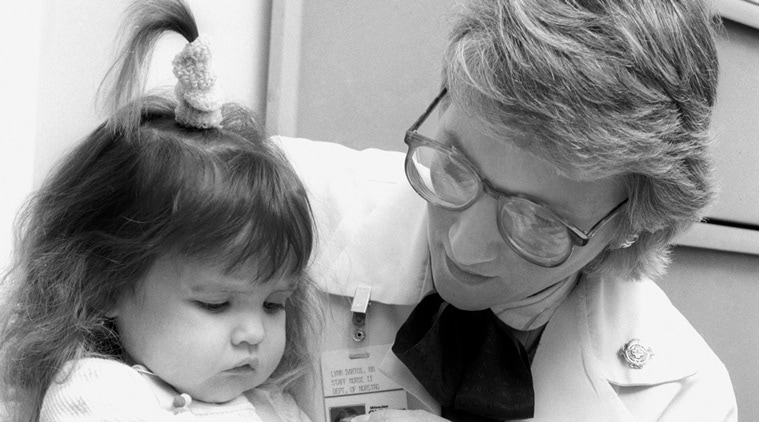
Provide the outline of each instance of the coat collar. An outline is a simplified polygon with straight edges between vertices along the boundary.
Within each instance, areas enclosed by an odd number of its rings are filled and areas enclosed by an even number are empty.
[[[603,367],[609,382],[619,386],[634,386],[653,385],[678,380],[694,374],[705,356],[699,356],[697,352],[705,350],[703,340],[671,303],[661,289],[653,281],[646,279],[637,281],[604,279],[589,279],[583,286],[584,307],[589,338],[594,355]],[[651,349],[653,356],[644,360],[641,368],[632,367],[619,353],[630,340],[638,339],[642,345]]]
[[[321,282],[323,290],[333,294],[352,297],[357,286],[371,286],[371,300],[387,304],[402,305],[412,305],[418,303],[432,288],[427,272],[429,267],[429,254],[427,245],[425,204],[404,180],[402,184],[378,187],[373,190],[372,204],[360,210],[355,209],[347,210],[328,238],[322,226],[318,226],[321,238],[311,270]],[[320,246],[328,246],[319,251]]]
[[[582,277],[572,294],[559,308],[546,327],[533,363],[533,373],[536,397],[536,420],[560,420],[568,413],[581,420],[632,420],[632,416],[618,396],[618,389],[624,387],[646,387],[681,380],[694,374],[707,356],[700,356],[707,350],[701,338],[672,305],[661,290],[650,280],[636,281]],[[635,337],[655,353],[640,369],[631,368],[619,352],[626,343]]]

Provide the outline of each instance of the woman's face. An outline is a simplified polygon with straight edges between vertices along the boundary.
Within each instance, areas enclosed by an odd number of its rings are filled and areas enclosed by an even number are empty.
[[[452,211],[428,204],[429,226],[428,237],[435,288],[444,299],[460,309],[481,310],[528,297],[578,272],[604,249],[613,235],[617,226],[616,218],[603,226],[585,247],[576,247],[567,261],[555,268],[546,268],[530,263],[515,253],[502,237],[497,226],[496,200],[487,195],[482,195],[473,205],[461,211]],[[496,139],[480,130],[454,103],[441,113],[437,138],[439,142],[453,144],[476,165],[482,177],[489,180],[499,191],[526,195],[541,201],[569,222],[586,231],[626,198],[623,188],[612,180],[578,181],[562,176],[556,168],[506,139]]]

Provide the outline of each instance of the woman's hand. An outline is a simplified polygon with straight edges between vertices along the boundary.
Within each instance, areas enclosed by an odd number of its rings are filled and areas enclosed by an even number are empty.
[[[406,410],[384,409],[369,413],[371,414],[357,416],[351,419],[351,422],[447,422],[447,420],[423,410]]]

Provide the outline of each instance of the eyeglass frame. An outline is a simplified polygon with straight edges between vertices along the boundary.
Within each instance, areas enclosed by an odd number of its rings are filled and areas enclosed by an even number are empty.
[[[619,214],[624,204],[629,201],[629,197],[618,204],[587,231],[582,230],[562,217],[546,204],[527,195],[510,193],[497,189],[487,178],[483,177],[474,163],[461,151],[454,145],[446,145],[419,133],[418,130],[445,96],[448,88],[443,88],[426,110],[412,125],[405,133],[404,141],[408,146],[404,168],[408,181],[417,193],[427,201],[442,208],[454,211],[462,211],[468,208],[481,197],[483,193],[500,203],[502,198],[518,198],[529,202],[540,207],[568,230],[571,245],[569,251],[563,259],[555,264],[547,265],[525,255],[514,245],[510,235],[502,228],[500,212],[496,213],[496,217],[499,231],[504,241],[522,258],[534,264],[547,268],[557,267],[565,263],[573,253],[575,246],[580,247],[586,246],[592,237],[606,224]],[[437,149],[452,155],[473,174],[481,187],[473,197],[461,206],[455,207],[442,204],[422,192],[417,188],[415,184],[426,185],[420,178],[419,172],[414,169],[412,174],[409,168],[414,165],[412,157],[413,153],[419,146],[425,146]]]

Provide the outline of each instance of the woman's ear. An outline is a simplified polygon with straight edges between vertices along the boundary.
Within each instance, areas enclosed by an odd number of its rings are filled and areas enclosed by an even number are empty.
[[[636,233],[629,236],[619,243],[615,245],[612,246],[612,249],[621,249],[628,248],[634,244],[637,240],[639,236],[640,235]]]

